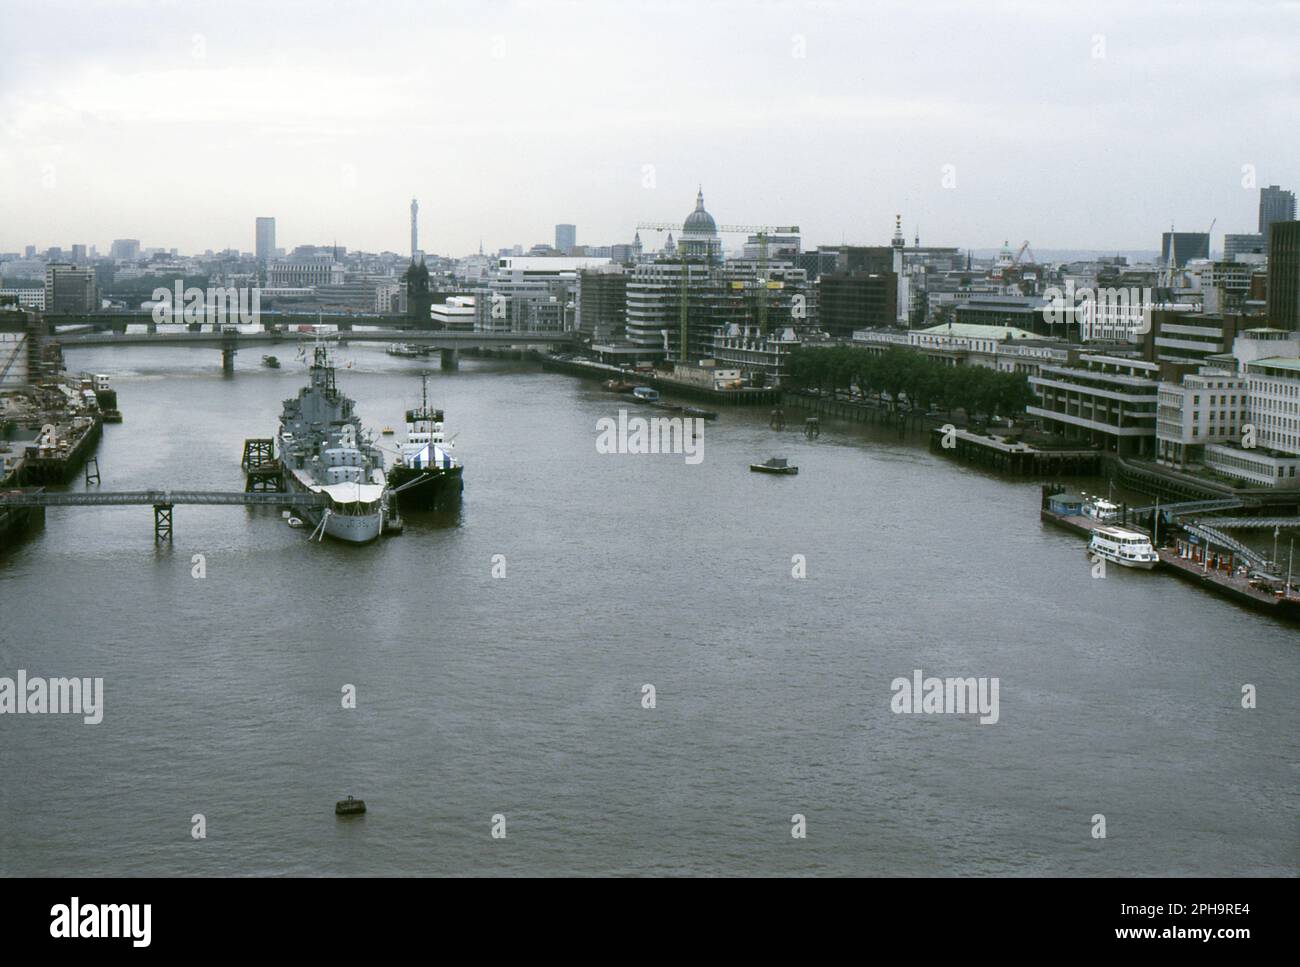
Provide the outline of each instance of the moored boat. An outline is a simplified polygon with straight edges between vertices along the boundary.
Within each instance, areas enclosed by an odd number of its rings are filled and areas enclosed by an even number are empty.
[[[1126,567],[1151,570],[1159,563],[1159,557],[1151,543],[1150,537],[1144,533],[1113,526],[1100,526],[1093,528],[1088,550],[1090,557],[1098,556],[1105,560]]]
[[[450,452],[452,444],[445,440],[443,411],[430,406],[428,398],[428,376],[422,377],[422,394],[420,402],[406,411],[406,436],[401,446],[398,458],[388,470],[387,479],[399,507],[404,510],[427,511],[453,509],[460,501],[463,489],[463,467]]]
[[[750,471],[755,472],[783,475],[794,475],[798,473],[798,467],[789,464],[787,458],[781,457],[773,457],[760,464],[750,464]]]
[[[298,507],[300,517],[316,526],[311,535],[327,535],[348,543],[364,543],[379,537],[388,508],[389,492],[381,453],[366,436],[351,399],[340,393],[335,382],[335,369],[327,347],[322,343],[315,346],[310,371],[310,382],[296,397],[285,401],[276,438],[277,455],[284,469],[284,479],[291,506],[295,494],[312,494],[314,499]]]

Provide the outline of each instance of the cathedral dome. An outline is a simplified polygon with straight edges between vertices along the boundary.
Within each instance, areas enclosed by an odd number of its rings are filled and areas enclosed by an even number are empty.
[[[697,193],[697,202],[695,210],[687,216],[683,224],[683,232],[698,236],[703,235],[713,236],[717,234],[716,224],[713,218],[704,208],[702,189]]]

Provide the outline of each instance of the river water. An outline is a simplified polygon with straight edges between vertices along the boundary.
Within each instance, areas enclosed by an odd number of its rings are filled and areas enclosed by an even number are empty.
[[[433,372],[431,387],[466,466],[464,508],[452,518],[407,518],[406,533],[362,547],[310,543],[269,508],[177,506],[174,545],[154,547],[150,508],[52,508],[37,535],[0,555],[0,675],[103,677],[104,721],[93,727],[70,715],[0,715],[0,874],[795,874],[1224,875],[1300,873],[1298,632],[1164,576],[1113,569],[1094,580],[1082,540],[1039,523],[1037,484],[1001,478],[933,456],[918,438],[827,422],[820,440],[769,430],[764,411],[728,409],[704,431],[704,456],[597,453],[595,421],[629,404],[590,383],[516,362],[464,359],[458,373]],[[239,455],[244,437],[273,435],[281,402],[305,383],[305,367],[285,348],[278,372],[244,352],[233,377],[221,376],[216,350],[161,348],[70,350],[69,369],[110,373],[127,422],[107,428],[98,452],[105,491],[153,488],[242,489]],[[391,359],[378,347],[345,347],[338,379],[368,425],[399,428],[425,362]],[[891,712],[892,681],[923,675],[998,678],[998,717]],[[751,474],[746,466],[778,452],[802,468],[797,478]],[[332,804],[349,793],[369,802],[363,819],[337,820]],[[1257,708],[1242,709],[1242,685],[1257,687]],[[805,817],[806,838],[791,836],[794,815]],[[341,707],[351,684],[357,708]]]

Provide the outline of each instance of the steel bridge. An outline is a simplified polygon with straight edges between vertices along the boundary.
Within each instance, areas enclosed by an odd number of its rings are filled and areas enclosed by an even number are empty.
[[[1177,502],[1152,505],[1134,509],[1129,512],[1142,516],[1160,511],[1166,520],[1178,517],[1201,513],[1212,510],[1225,510],[1234,509],[1246,506],[1240,498],[1222,498],[1224,499],[1202,500]]]
[[[565,345],[575,341],[577,334],[573,332],[473,332],[397,329],[359,330],[349,329],[318,334],[323,338],[331,340],[342,337],[350,342],[408,343],[448,350],[476,348]],[[233,338],[238,345],[282,345],[315,339],[316,334],[296,331],[272,332],[246,332],[228,331],[143,333],[107,332],[81,333],[58,333],[55,337],[64,347],[145,345],[198,346],[205,345],[220,346]]]
[[[1202,526],[1211,527],[1218,529],[1262,529],[1285,528],[1300,528],[1300,517],[1291,516],[1289,517],[1252,517],[1234,518],[1224,517],[1202,518],[1196,522]]]
[[[293,507],[326,506],[329,501],[328,495],[321,493],[294,493],[161,489],[155,490],[108,492],[52,493],[42,491],[16,491],[0,492],[0,507],[41,508],[56,506],[152,506],[154,510],[154,541],[172,541],[172,518],[174,506],[179,504],[200,505],[227,505]]]

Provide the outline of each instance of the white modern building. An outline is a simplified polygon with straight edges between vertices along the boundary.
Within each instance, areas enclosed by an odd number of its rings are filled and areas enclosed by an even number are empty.
[[[1232,356],[1238,364],[1237,375],[1245,386],[1245,401],[1239,434],[1227,441],[1206,445],[1204,455],[1205,465],[1225,475],[1256,486],[1300,487],[1300,333],[1270,328],[1257,328],[1240,332],[1234,342]]]
[[[1156,455],[1157,462],[1178,468],[1202,462],[1207,444],[1231,442],[1239,438],[1247,397],[1245,379],[1227,370],[1202,366],[1197,373],[1184,376],[1181,383],[1160,382],[1156,427],[1157,446]]]
[[[41,288],[0,288],[0,298],[10,297],[14,298],[20,307],[42,310],[45,308],[45,290]]]
[[[469,332],[474,331],[476,316],[476,299],[472,296],[452,296],[447,298],[443,304],[435,304],[431,306],[431,320],[435,328],[439,328],[450,331],[460,331]]]

